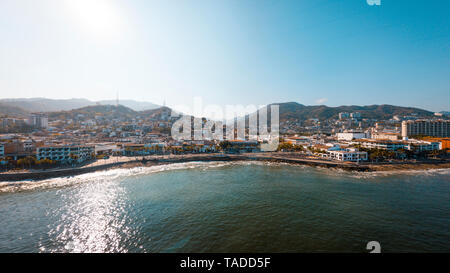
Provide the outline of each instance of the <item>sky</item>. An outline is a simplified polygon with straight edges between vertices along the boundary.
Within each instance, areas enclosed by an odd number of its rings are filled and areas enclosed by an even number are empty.
[[[433,111],[450,110],[450,19],[450,2],[439,0],[381,0],[381,5],[368,5],[366,0],[216,0],[0,0],[0,98],[32,97],[63,98],[85,98],[93,100],[115,99],[118,92],[120,99],[131,99],[169,105],[193,105],[194,96],[201,98],[204,105],[212,104],[225,105],[259,105],[292,101],[307,105],[326,105],[330,106],[386,104],[418,107]]]

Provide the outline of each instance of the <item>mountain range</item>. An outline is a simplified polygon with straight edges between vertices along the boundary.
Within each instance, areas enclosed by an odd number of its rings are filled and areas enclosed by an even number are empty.
[[[79,99],[75,98],[71,99],[58,99],[36,98],[18,98],[16,99],[0,99],[0,114],[7,114],[12,112],[16,114],[24,114],[32,112],[45,112],[68,111],[94,105],[115,105],[116,101],[112,100],[92,101],[85,99]],[[119,103],[136,111],[150,110],[158,108],[161,106],[148,102],[143,102],[132,100],[120,100]],[[17,107],[14,109],[10,108],[12,107]]]
[[[79,99],[57,100],[41,98],[36,98],[32,99],[0,99],[0,114],[14,116],[26,116],[27,113],[34,112],[52,112],[48,115],[51,117],[62,115],[67,117],[82,113],[90,115],[97,113],[108,113],[114,116],[121,115],[125,117],[134,117],[140,115],[148,115],[165,108],[149,102],[142,102],[131,100],[121,100],[119,106],[114,106],[116,101],[101,101],[95,102],[84,99]],[[300,121],[315,118],[320,120],[324,120],[332,118],[338,118],[339,113],[344,112],[359,112],[363,118],[376,119],[378,120],[389,119],[396,115],[402,116],[409,115],[414,113],[422,117],[434,117],[434,112],[429,111],[417,108],[396,106],[392,105],[348,106],[331,107],[323,105],[313,106],[308,106],[294,102],[288,102],[286,103],[276,103],[280,108],[280,121],[295,120]]]
[[[81,115],[85,119],[93,119],[97,116],[101,116],[105,119],[114,119],[118,118],[133,119],[139,117],[144,117],[161,116],[163,111],[168,111],[166,112],[171,113],[171,109],[167,107],[162,107],[154,109],[141,111],[136,111],[130,108],[123,105],[93,105],[67,111],[59,111],[47,113],[50,120],[54,120],[59,119],[59,120],[79,118]]]
[[[280,121],[287,120],[305,120],[315,118],[322,120],[333,118],[338,118],[340,112],[345,112],[350,113],[355,112],[359,112],[363,118],[382,120],[389,119],[396,115],[402,116],[409,115],[414,113],[422,117],[430,117],[434,116],[434,112],[429,111],[417,108],[396,106],[392,105],[381,105],[359,106],[352,105],[352,106],[329,107],[324,105],[312,106],[307,106],[294,102],[289,102],[287,103],[278,103],[274,105],[280,105],[279,111]]]

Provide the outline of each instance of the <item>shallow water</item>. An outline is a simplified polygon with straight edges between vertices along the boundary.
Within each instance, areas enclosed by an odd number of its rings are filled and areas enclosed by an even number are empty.
[[[383,252],[450,252],[450,170],[398,172],[358,173],[293,165],[256,162],[193,162],[160,166],[110,170],[66,178],[60,178],[37,182],[0,183],[0,252],[329,252],[365,252],[368,241],[380,241]]]

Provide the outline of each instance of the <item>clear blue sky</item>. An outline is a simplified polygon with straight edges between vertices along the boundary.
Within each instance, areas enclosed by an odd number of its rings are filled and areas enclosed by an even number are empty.
[[[365,0],[277,0],[172,1],[126,0],[0,0],[0,97],[28,97],[114,99],[118,90],[122,99],[133,99],[162,103],[165,98],[168,105],[193,104],[192,96],[202,96],[204,103],[258,105],[276,102],[295,101],[307,105],[324,104],[332,106],[349,105],[391,104],[420,107],[435,111],[450,110],[450,1],[402,0],[381,0],[381,6],[369,6]]]

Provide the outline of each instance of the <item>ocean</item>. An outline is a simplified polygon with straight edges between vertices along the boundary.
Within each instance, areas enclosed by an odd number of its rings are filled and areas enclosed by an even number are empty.
[[[366,246],[369,241],[379,241],[382,252],[450,252],[450,169],[441,170],[362,173],[295,165],[260,162],[192,162],[160,166],[115,169],[67,178],[59,178],[36,182],[0,183],[0,252],[184,252],[368,252]]]

